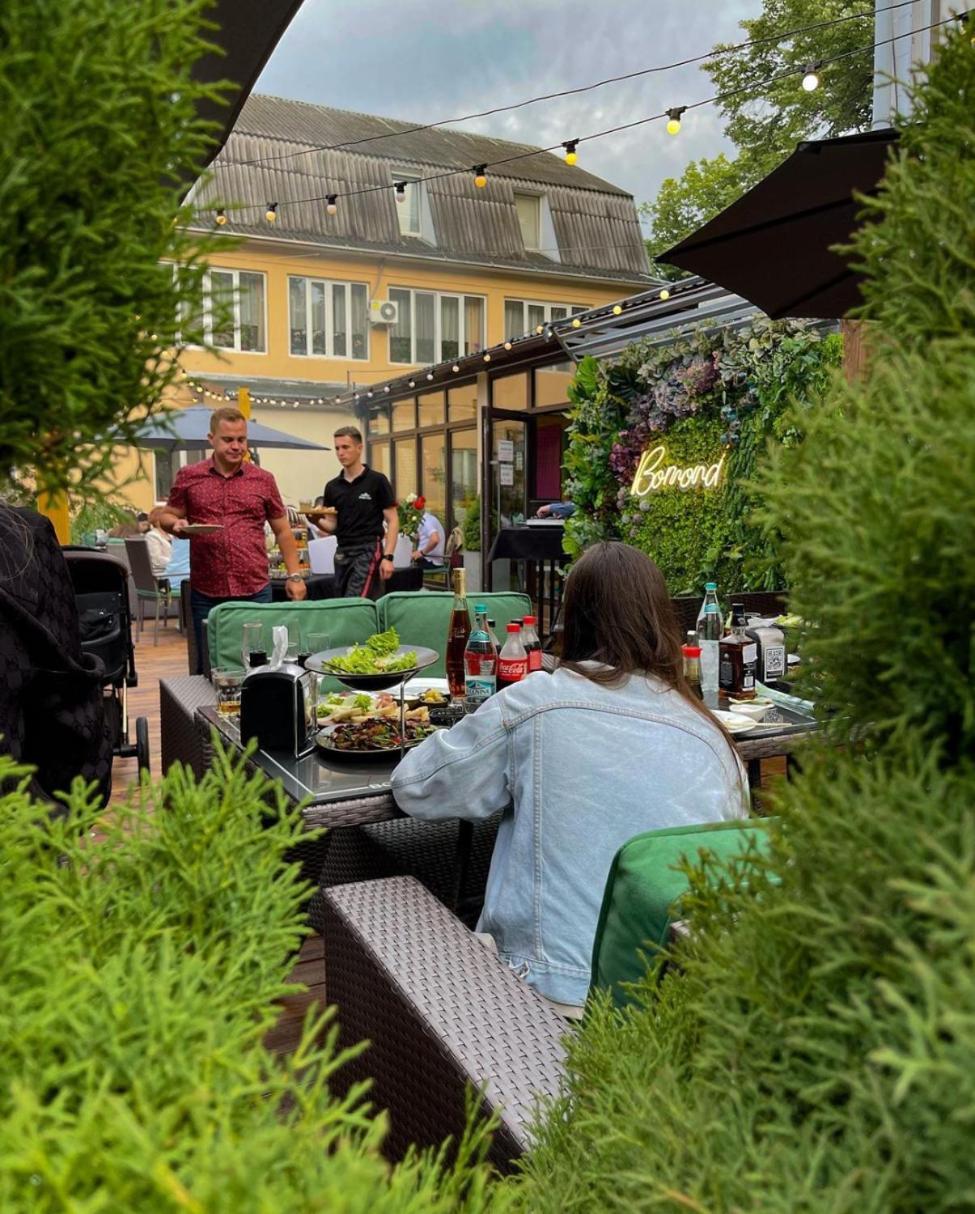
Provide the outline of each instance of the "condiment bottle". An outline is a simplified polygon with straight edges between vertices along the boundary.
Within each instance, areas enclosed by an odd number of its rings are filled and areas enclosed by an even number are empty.
[[[684,677],[690,691],[699,698],[703,700],[703,693],[701,685],[701,649],[696,631],[690,630],[687,634],[687,641],[682,647]]]

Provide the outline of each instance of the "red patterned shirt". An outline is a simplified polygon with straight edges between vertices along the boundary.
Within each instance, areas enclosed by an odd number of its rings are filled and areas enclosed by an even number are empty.
[[[251,596],[269,583],[269,569],[264,527],[265,522],[282,517],[286,512],[274,476],[247,460],[229,478],[220,473],[211,458],[183,468],[178,472],[168,499],[169,506],[184,513],[189,523],[214,523],[222,525],[223,531],[191,539],[191,586],[202,593],[214,597]]]

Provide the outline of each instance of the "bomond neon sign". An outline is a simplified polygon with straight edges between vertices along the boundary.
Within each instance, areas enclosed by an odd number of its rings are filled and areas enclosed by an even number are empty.
[[[634,496],[643,497],[653,492],[668,488],[687,490],[693,488],[713,489],[719,487],[724,477],[726,452],[714,463],[682,466],[671,464],[665,466],[666,448],[662,444],[645,451],[642,455],[633,480],[631,492]]]

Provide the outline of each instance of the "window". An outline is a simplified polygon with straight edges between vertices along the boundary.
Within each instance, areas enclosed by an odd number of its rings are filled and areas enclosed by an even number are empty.
[[[528,250],[538,251],[540,247],[540,208],[541,200],[538,195],[514,193],[514,200],[524,246]]]
[[[394,181],[406,181],[405,196],[401,201],[394,191],[398,221],[401,235],[418,237],[422,236],[421,223],[421,194],[423,187],[421,181],[415,175],[394,173]]]
[[[504,307],[505,336],[511,338],[534,332],[539,325],[566,319],[571,315],[587,311],[590,305],[554,304],[530,301],[506,299]]]
[[[394,363],[430,364],[451,359],[483,349],[485,305],[481,297],[418,291],[402,288],[389,288],[389,299],[399,304],[399,320],[390,330],[390,361]]]
[[[193,334],[221,349],[266,353],[265,278],[264,273],[209,268],[204,275],[202,307],[199,303],[190,307],[185,314],[184,323],[188,335]]]
[[[289,277],[289,304],[290,350],[293,355],[356,359],[368,359],[368,288],[366,284],[338,282],[300,277]]]

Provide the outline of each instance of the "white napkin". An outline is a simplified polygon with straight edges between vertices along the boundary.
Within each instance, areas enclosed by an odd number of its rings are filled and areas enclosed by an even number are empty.
[[[285,658],[289,642],[289,636],[287,626],[283,625],[274,625],[272,629],[272,650],[269,663],[273,668],[281,665]]]

